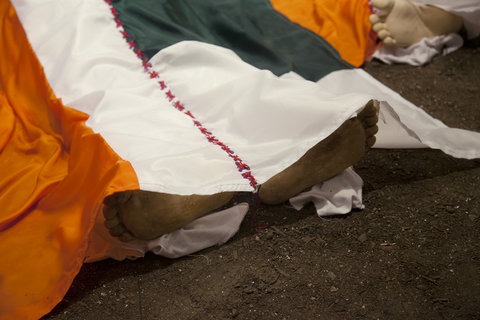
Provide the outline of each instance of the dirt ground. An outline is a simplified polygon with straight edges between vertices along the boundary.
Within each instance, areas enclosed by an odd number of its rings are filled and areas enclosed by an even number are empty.
[[[149,254],[143,260],[118,262],[111,260],[84,265],[65,298],[45,319],[342,319],[480,319],[480,161],[456,159],[435,150],[372,150],[355,167],[365,181],[364,194],[365,209],[345,216],[326,218],[317,217],[312,205],[297,213],[287,204],[271,207],[261,205],[254,216],[249,215],[234,238],[221,247],[215,247],[181,259],[171,260]],[[367,64],[365,70],[387,85],[450,126],[480,131],[480,47],[478,41],[469,43],[463,48],[424,67],[397,65],[388,66],[375,61]],[[258,225],[275,222],[274,226],[263,230],[252,228],[251,221]],[[239,195],[239,200],[253,201],[249,195]]]

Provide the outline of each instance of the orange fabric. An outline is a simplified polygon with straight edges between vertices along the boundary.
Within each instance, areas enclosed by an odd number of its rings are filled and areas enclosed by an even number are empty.
[[[270,0],[274,9],[284,15],[293,22],[297,23],[321,36],[331,44],[340,54],[344,60],[357,67],[361,66],[373,53],[376,48],[376,38],[371,30],[371,25],[369,22],[370,8],[367,0]]]
[[[88,236],[104,197],[116,191],[139,188],[137,178],[130,164],[115,154],[101,137],[85,126],[87,115],[64,106],[53,94],[12,6],[9,1],[1,0],[0,5],[0,217],[0,319],[36,319],[47,313],[62,299],[82,265],[87,247]]]

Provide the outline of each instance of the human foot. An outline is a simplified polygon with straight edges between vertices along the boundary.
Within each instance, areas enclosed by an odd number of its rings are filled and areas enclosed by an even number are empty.
[[[267,204],[278,204],[285,201],[299,193],[305,189],[328,179],[340,173],[355,163],[364,155],[365,151],[375,143],[375,135],[378,130],[377,124],[378,118],[378,101],[371,100],[359,114],[356,118],[348,120],[327,138],[321,141],[311,149],[295,163],[283,171],[269,179],[269,180],[261,185],[259,192],[259,196],[262,201]]]
[[[394,45],[402,47],[407,47],[417,42],[426,37],[433,37],[439,35],[459,32],[463,24],[462,18],[436,7],[430,6],[420,6],[408,0],[372,0],[373,5],[379,12],[370,16],[370,21],[373,26],[373,30],[377,33],[379,38],[387,45]]]
[[[109,230],[110,234],[126,242],[136,239],[145,240],[150,240],[179,229],[194,220],[226,204],[232,197],[234,193],[228,192],[220,193],[212,195],[194,195],[184,196],[138,190],[115,193],[105,198],[104,203],[103,213],[105,217],[105,225]]]

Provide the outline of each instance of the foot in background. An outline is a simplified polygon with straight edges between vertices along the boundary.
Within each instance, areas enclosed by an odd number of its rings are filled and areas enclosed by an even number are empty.
[[[459,32],[463,25],[463,21],[460,17],[436,7],[430,6],[420,6],[409,0],[372,0],[373,5],[379,12],[370,16],[370,21],[379,38],[387,45],[395,45],[401,47],[407,47],[417,42],[426,37],[432,37],[440,35]]]

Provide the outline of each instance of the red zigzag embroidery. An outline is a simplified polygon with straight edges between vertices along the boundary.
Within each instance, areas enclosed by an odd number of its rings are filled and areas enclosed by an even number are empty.
[[[220,147],[234,162],[238,170],[243,178],[249,181],[249,184],[256,190],[258,190],[258,183],[253,175],[249,166],[243,162],[243,161],[235,152],[213,135],[211,131],[207,130],[185,106],[172,92],[164,81],[160,79],[160,75],[153,69],[151,64],[146,56],[139,48],[133,39],[124,28],[124,26],[120,19],[117,11],[113,6],[111,0],[104,0],[109,6],[117,27],[120,29],[120,33],[127,43],[141,61],[145,71],[152,79],[159,79],[158,83],[161,90],[165,92],[166,98],[170,101],[172,106],[192,119],[193,123],[209,142]]]

